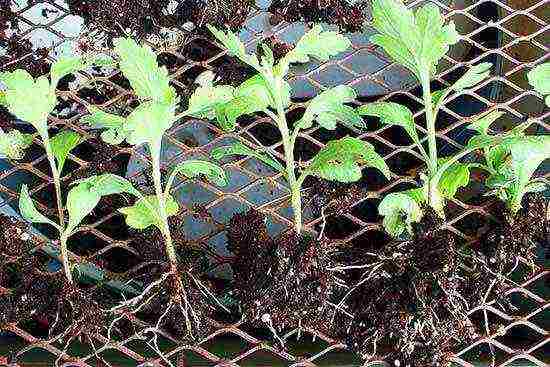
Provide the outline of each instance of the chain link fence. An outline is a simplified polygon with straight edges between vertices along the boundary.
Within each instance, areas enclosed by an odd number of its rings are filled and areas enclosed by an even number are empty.
[[[461,148],[467,137],[465,127],[473,116],[487,110],[498,108],[507,112],[501,127],[510,127],[530,117],[538,118],[536,130],[548,134],[550,112],[527,84],[526,72],[549,58],[550,9],[547,1],[522,0],[504,1],[475,1],[434,1],[450,19],[454,19],[462,38],[441,64],[434,84],[444,86],[459,77],[467,65],[490,60],[495,66],[492,76],[473,90],[450,101],[442,110],[437,136],[443,153],[449,154]],[[137,332],[130,339],[108,338],[106,333],[94,335],[93,340],[75,340],[63,355],[63,342],[56,339],[45,340],[36,336],[28,324],[11,325],[0,338],[0,365],[17,354],[19,366],[51,365],[61,356],[68,366],[101,366],[98,356],[116,366],[166,366],[168,361],[177,366],[252,366],[299,365],[306,366],[361,365],[360,361],[340,343],[314,330],[290,331],[283,337],[289,342],[285,350],[270,341],[269,332],[251,329],[242,323],[227,324],[215,323],[217,330],[198,345],[183,345],[165,333],[154,346],[144,337],[150,324],[135,316],[126,316]],[[230,277],[231,254],[227,251],[225,227],[233,214],[253,207],[267,215],[271,232],[275,235],[291,229],[292,219],[284,182],[280,175],[252,159],[233,159],[224,165],[231,179],[229,187],[221,189],[203,182],[179,182],[174,191],[179,202],[188,209],[183,218],[186,242],[206,253],[208,258],[207,270],[222,279]],[[370,124],[367,131],[354,131],[341,127],[333,132],[312,128],[300,134],[298,157],[305,161],[332,139],[351,134],[372,143],[397,175],[389,183],[369,170],[368,189],[362,200],[343,213],[323,219],[318,211],[306,206],[305,227],[317,232],[326,219],[325,234],[332,240],[353,247],[388,241],[375,208],[383,195],[415,184],[415,171],[421,164],[419,155],[396,128]],[[491,349],[496,356],[496,365],[547,365],[550,345],[549,327],[550,307],[548,284],[550,274],[543,260],[527,280],[518,284],[510,278],[508,294],[518,306],[516,314],[510,315],[488,303],[470,311],[473,318],[488,317],[493,325],[490,332],[455,354],[454,361],[461,366],[486,365]],[[355,88],[359,95],[358,103],[380,99],[404,103],[414,111],[417,125],[423,127],[423,110],[418,86],[406,70],[390,61],[381,50],[369,42],[370,27],[366,25],[363,33],[350,34],[354,46],[338,58],[325,63],[312,63],[292,71],[295,101],[289,111],[290,120],[303,109],[302,101],[331,86],[346,84]],[[123,281],[148,265],[139,256],[131,233],[125,232],[121,215],[113,211],[96,213],[78,242],[70,243],[71,255],[76,261],[91,264],[102,272],[103,280],[94,286],[100,291],[114,280]],[[163,165],[167,168],[181,160],[207,156],[213,148],[238,139],[251,147],[265,146],[282,159],[282,144],[276,128],[267,117],[244,119],[234,133],[226,134],[211,122],[194,119],[181,119],[169,132],[164,144]],[[11,6],[18,25],[18,36],[30,40],[35,47],[47,47],[49,61],[68,51],[81,46],[83,38],[100,40],[100,33],[83,33],[83,19],[70,13],[65,0],[15,1]],[[82,72],[65,88],[58,90],[62,106],[50,121],[54,128],[70,128],[88,137],[91,133],[79,124],[79,119],[92,104],[105,109],[122,109],[132,103],[132,92],[116,70],[105,74]],[[189,95],[192,80],[203,70],[227,70],[228,56],[209,38],[182,30],[172,33],[168,41],[161,35],[147,38],[170,71],[173,83],[181,94]],[[20,163],[0,161],[0,208],[17,207],[17,193],[21,182],[29,183],[32,195],[44,210],[52,197],[52,184],[43,152],[36,143],[31,158]],[[467,242],[473,241],[484,217],[489,216],[495,200],[464,191],[450,203],[446,227]],[[258,2],[239,34],[252,50],[260,40],[271,37],[289,43],[296,41],[308,26],[301,23],[274,22],[264,3]],[[128,163],[127,177],[142,180],[149,159],[141,147],[117,149],[111,156]],[[89,151],[82,149],[70,156],[72,172],[94,165]],[[208,219],[193,214],[199,210],[209,212]],[[117,266],[115,259],[125,258],[128,266]],[[408,3],[412,8],[421,5],[423,0]],[[48,243],[49,252],[55,252],[55,243]],[[64,180],[69,181],[72,173],[66,173]],[[160,357],[155,348],[161,350],[164,357]]]

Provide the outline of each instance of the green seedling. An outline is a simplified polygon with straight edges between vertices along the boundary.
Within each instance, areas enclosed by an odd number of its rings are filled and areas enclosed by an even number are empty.
[[[536,120],[528,120],[505,134],[495,135],[503,138],[498,145],[483,148],[485,162],[478,166],[487,171],[489,175],[485,182],[487,187],[491,190],[487,195],[494,195],[505,202],[512,215],[515,216],[521,208],[522,201],[525,194],[532,192],[538,192],[546,190],[550,185],[550,181],[544,177],[533,178],[534,173],[543,162],[550,158],[550,135],[529,136],[525,134],[525,130]],[[549,100],[548,95],[550,91],[550,62],[539,66],[528,72],[528,80],[538,93],[546,97],[546,104]],[[490,126],[503,114],[499,111],[493,111],[486,114],[469,127],[479,134],[478,138],[485,139],[494,135],[490,135]]]
[[[177,268],[177,258],[168,223],[168,217],[176,214],[179,210],[177,203],[170,193],[176,176],[182,174],[189,178],[204,176],[213,183],[222,186],[227,184],[227,178],[223,170],[215,164],[206,161],[192,160],[181,163],[173,169],[164,188],[162,184],[161,161],[162,138],[166,132],[176,121],[176,107],[179,101],[175,90],[169,83],[169,78],[167,69],[158,65],[155,54],[150,47],[138,45],[133,39],[118,38],[114,40],[115,52],[118,57],[120,70],[130,83],[141,104],[126,117],[123,117],[92,108],[91,114],[81,120],[93,127],[106,129],[101,135],[103,140],[111,144],[118,144],[124,141],[132,145],[144,144],[148,147],[152,163],[152,174],[156,195],[142,196],[133,206],[119,209],[126,217],[126,224],[137,229],[145,229],[153,225],[159,229],[165,239],[166,250],[173,271]],[[186,116],[185,111],[179,118]]]
[[[449,87],[435,92],[431,90],[430,84],[440,60],[460,38],[452,21],[446,24],[436,5],[432,4],[425,5],[414,12],[410,10],[399,0],[375,0],[373,4],[373,27],[379,32],[371,38],[372,42],[381,47],[394,60],[412,72],[419,81],[422,88],[427,130],[427,151],[420,139],[412,113],[407,107],[391,102],[379,102],[366,104],[358,108],[358,114],[379,117],[382,123],[401,126],[413,141],[426,165],[426,169],[422,176],[422,187],[388,195],[384,198],[379,207],[380,214],[384,216],[384,226],[391,235],[398,236],[407,231],[412,231],[411,224],[420,220],[423,214],[421,207],[427,204],[443,217],[445,200],[453,198],[460,187],[466,186],[469,182],[470,168],[474,166],[469,163],[463,163],[459,160],[472,152],[498,143],[499,137],[486,137],[471,140],[465,149],[450,157],[438,157],[436,138],[436,123],[439,111],[451,94],[458,95],[479,84],[490,74],[491,63],[483,63],[470,67],[462,77]]]
[[[21,189],[19,204],[21,214],[27,220],[33,223],[43,223],[51,225],[58,230],[60,237],[60,256],[68,282],[73,282],[72,274],[67,251],[67,241],[70,236],[79,230],[80,223],[94,208],[102,195],[117,193],[109,186],[111,181],[119,179],[109,175],[103,175],[78,184],[69,191],[66,203],[63,203],[61,188],[61,174],[67,158],[70,152],[84,140],[77,132],[65,130],[50,138],[48,131],[48,117],[57,104],[55,89],[59,81],[66,75],[86,68],[92,64],[93,60],[86,60],[79,58],[63,58],[51,65],[50,81],[45,75],[35,79],[23,69],[0,74],[0,81],[6,86],[2,94],[1,102],[13,115],[22,120],[29,123],[36,129],[44,147],[51,171],[54,184],[58,215],[58,222],[53,221],[38,211],[29,195],[28,187],[24,184]],[[21,158],[24,147],[30,144],[32,137],[15,131],[0,136],[0,146],[7,156],[13,158]],[[68,221],[65,220],[65,211],[68,211]]]
[[[360,128],[364,126],[362,119],[354,109],[346,104],[354,101],[357,95],[352,88],[345,86],[338,86],[323,92],[309,102],[302,118],[290,128],[285,113],[291,101],[290,96],[291,89],[286,79],[291,64],[308,62],[312,58],[324,61],[346,50],[350,45],[350,40],[335,32],[322,30],[321,26],[316,26],[304,35],[298,42],[295,48],[276,63],[271,49],[264,44],[261,45],[262,55],[247,53],[244,45],[237,36],[229,31],[225,32],[209,27],[210,31],[231,54],[255,69],[258,73],[237,87],[222,85],[215,85],[214,76],[211,72],[203,73],[197,80],[199,87],[188,102],[191,115],[199,118],[216,119],[219,125],[227,131],[235,130],[237,117],[262,111],[272,118],[281,133],[284,152],[284,166],[267,149],[256,151],[241,143],[216,148],[212,152],[213,158],[220,159],[229,155],[242,155],[256,158],[283,174],[289,186],[291,204],[293,209],[295,232],[302,233],[302,199],[301,189],[306,177],[311,176],[343,182],[352,182],[360,179],[362,166],[376,167],[386,175],[390,175],[387,165],[370,144],[352,137],[347,137],[328,143],[298,175],[298,165],[295,159],[294,152],[296,141],[301,131],[313,127],[314,122],[325,129],[334,130],[339,123],[352,128]]]

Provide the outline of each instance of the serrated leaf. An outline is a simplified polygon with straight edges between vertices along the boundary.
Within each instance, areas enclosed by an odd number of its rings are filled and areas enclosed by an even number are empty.
[[[413,113],[405,106],[392,102],[377,102],[366,104],[358,108],[357,112],[361,115],[373,116],[380,118],[382,124],[396,125],[403,127],[407,133],[416,144],[420,144],[420,140],[417,133],[414,121]]]
[[[164,104],[152,102],[145,102],[138,106],[127,118],[124,129],[128,132],[128,136],[127,140],[129,144],[136,145],[147,143],[151,144],[161,141],[164,134],[174,123],[175,115],[172,106]]]
[[[214,119],[216,116],[216,109],[232,100],[236,89],[232,86],[224,85],[217,86],[205,84],[198,87],[191,96],[189,100],[188,115],[198,118]]]
[[[493,110],[489,112],[484,114],[483,114],[466,127],[469,129],[474,130],[483,135],[488,135],[490,126],[505,113],[498,110]]]
[[[360,180],[362,176],[360,163],[362,165],[378,168],[387,178],[391,175],[390,171],[382,157],[378,155],[372,145],[359,139],[351,137],[346,137],[341,139],[328,142],[326,146],[313,158],[305,174],[313,175],[328,180],[332,180],[342,182],[354,182]]]
[[[284,168],[279,162],[263,153],[259,152],[248,147],[241,143],[235,143],[228,146],[217,147],[212,150],[211,154],[214,159],[219,160],[227,156],[234,155],[241,155],[255,158],[261,161],[271,167],[280,172],[284,172]]]
[[[188,178],[194,178],[203,176],[212,183],[218,186],[226,186],[228,183],[228,178],[223,168],[211,162],[199,160],[189,160],[178,164],[174,168],[170,176],[174,176],[178,174],[182,174]]]
[[[118,38],[113,41],[114,46],[114,50],[119,57],[119,67],[129,82],[137,96],[144,100],[151,100],[158,103],[174,106],[177,102],[177,97],[175,89],[169,85],[169,81],[168,70],[164,67],[159,67],[156,56],[152,49],[146,45],[139,46],[133,39],[127,38]]]
[[[294,49],[289,52],[285,58],[288,63],[304,63],[309,62],[311,57],[315,58],[321,61],[327,61],[332,57],[348,49],[351,45],[351,41],[347,38],[337,32],[331,31],[324,31],[320,25],[315,25],[312,29],[307,32],[297,43]]]
[[[131,182],[124,178],[120,176],[112,174],[103,174],[98,176],[92,176],[78,182],[79,183],[85,183],[89,185],[89,190],[93,191],[102,197],[110,195],[117,194],[127,193],[136,196],[141,196],[140,192],[136,189],[134,187]]]
[[[414,13],[410,10],[399,0],[374,0],[372,9],[373,19],[372,25],[380,33],[371,37],[372,42],[383,48],[393,59],[409,69],[420,79],[425,71],[432,77],[440,59],[448,52],[449,46],[458,42],[458,35],[452,21],[446,25],[437,7],[433,4],[426,4]]]
[[[106,128],[107,130],[101,133],[102,140],[111,145],[117,145],[123,142],[128,136],[129,132],[125,130],[126,119],[120,116],[102,111],[97,108],[93,107],[90,110],[90,114],[81,118],[81,123],[87,124],[93,128]]]
[[[465,187],[469,184],[470,180],[470,170],[471,164],[458,162],[455,162],[448,168],[444,171],[442,173],[438,183],[438,188],[441,195],[445,198],[450,199],[454,198],[459,188]],[[441,159],[441,161],[445,161],[447,159]]]
[[[32,144],[33,136],[32,134],[24,134],[17,130],[12,130],[6,133],[0,133],[0,157],[6,157],[10,159],[17,160],[23,159],[25,154],[25,150]]]
[[[23,218],[32,223],[40,223],[49,224],[59,229],[59,226],[49,219],[40,213],[36,208],[29,194],[28,188],[26,184],[22,184],[19,200],[19,209],[21,214]]]
[[[510,145],[511,159],[509,164],[514,174],[514,183],[509,194],[510,200],[509,206],[514,214],[521,206],[521,201],[525,193],[525,189],[530,182],[533,175],[537,169],[545,160],[550,158],[550,134],[543,136],[532,136],[511,138],[506,143]]]
[[[490,69],[494,66],[490,63],[485,62],[469,67],[464,74],[454,83],[449,87],[445,89],[437,91],[432,93],[434,104],[436,106],[444,101],[440,100],[452,91],[459,93],[463,92],[466,89],[474,87],[487,78],[490,74]]]
[[[56,88],[60,80],[67,75],[87,68],[90,65],[80,57],[60,57],[57,61],[53,63],[50,69],[51,83],[52,88]]]
[[[58,165],[58,170],[61,175],[65,163],[69,153],[76,147],[84,140],[82,136],[75,132],[70,130],[66,130],[59,133],[50,139],[51,149],[52,147],[52,152],[57,161]]]
[[[550,62],[546,62],[548,63],[541,64],[537,66],[530,71],[529,71],[527,75],[530,86],[531,84],[535,90],[543,95],[550,95]]]
[[[37,130],[41,136],[47,136],[47,118],[56,105],[57,101],[55,94],[51,89],[49,82],[46,77],[39,77],[35,81],[28,72],[19,69],[12,72],[0,73],[0,81],[5,84],[4,99],[7,109],[18,118],[24,121],[31,123]]]
[[[385,196],[379,205],[378,210],[379,214],[383,217],[383,225],[387,233],[394,237],[399,237],[406,231],[412,234],[412,223],[419,222],[422,217],[421,203],[425,202],[422,189],[414,189],[396,193],[391,193]]]
[[[210,25],[206,25],[210,31],[219,42],[228,50],[231,55],[235,56],[247,64],[259,71],[260,67],[260,64],[256,56],[257,55],[251,55],[247,53],[244,45],[237,35],[229,30],[225,32],[221,31]]]
[[[163,227],[162,223],[160,219],[160,209],[158,199],[156,195],[150,195],[139,200],[132,206],[119,209],[119,211],[126,216],[126,221],[127,225],[133,228],[143,230],[153,225],[160,229]],[[178,204],[172,196],[168,195],[166,199],[166,208],[167,216],[174,216],[179,210]],[[150,207],[156,211],[156,213],[151,211]]]
[[[307,107],[301,120],[297,123],[297,127],[301,129],[306,129],[312,127],[313,121],[317,121],[320,126],[329,130],[334,130],[338,122],[348,127],[359,128],[364,128],[363,120],[353,108],[343,104],[353,102],[357,96],[353,88],[341,85],[327,90],[321,93],[311,100]]]

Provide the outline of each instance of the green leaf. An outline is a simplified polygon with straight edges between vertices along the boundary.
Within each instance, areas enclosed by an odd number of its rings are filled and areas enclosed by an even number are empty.
[[[22,217],[32,223],[42,223],[49,224],[59,229],[59,226],[49,219],[40,213],[36,208],[31,198],[30,197],[27,185],[23,183],[21,190],[19,200],[19,209]]]
[[[330,130],[334,130],[338,121],[347,127],[364,128],[364,124],[362,119],[353,107],[344,105],[344,103],[349,103],[354,101],[357,96],[353,88],[341,85],[327,90],[318,95],[310,101],[302,118],[297,124],[297,128],[306,129],[311,127],[315,119],[321,127]]]
[[[181,173],[188,178],[195,178],[200,176],[204,176],[210,182],[218,186],[226,186],[228,183],[228,178],[223,168],[211,162],[199,160],[189,160],[178,164],[172,171],[171,176],[174,176]]]
[[[99,202],[101,197],[116,194],[127,193],[141,197],[141,194],[133,186],[129,181],[122,177],[111,174],[105,174],[97,176],[92,176],[86,179],[79,181],[69,192],[67,198],[67,208],[69,215],[69,222],[65,232],[69,234],[73,232],[86,216],[92,212]]]
[[[445,89],[438,91],[432,93],[433,99],[436,106],[443,102],[441,99],[445,97],[452,91],[459,93],[463,92],[466,89],[471,88],[475,86],[487,78],[490,74],[490,69],[494,66],[490,63],[485,62],[469,67],[462,77],[461,77],[453,84],[449,87]]]
[[[119,66],[124,75],[129,81],[137,96],[144,100],[151,100],[158,103],[174,106],[178,102],[175,89],[169,85],[169,81],[168,70],[164,67],[159,67],[156,56],[152,49],[146,45],[140,46],[133,39],[127,38],[118,38],[113,41],[114,45],[114,50],[119,57]]]
[[[102,197],[110,195],[117,194],[127,193],[136,196],[141,196],[140,192],[136,189],[134,187],[127,179],[117,175],[111,174],[104,174],[97,176],[92,176],[78,182],[79,183],[85,183],[89,186],[89,190],[93,191]]]
[[[132,206],[119,209],[119,211],[126,216],[126,224],[133,228],[143,230],[153,225],[160,229],[162,228],[162,223],[160,217],[160,209],[158,199],[156,195],[150,195],[139,200]],[[166,207],[167,215],[170,216],[176,215],[179,210],[178,204],[173,197],[168,195],[166,202]],[[149,207],[154,208],[156,212],[152,212]]]
[[[173,107],[169,105],[152,102],[145,102],[138,106],[127,118],[124,129],[128,132],[127,142],[133,145],[137,145],[145,143],[151,144],[160,142],[165,132],[173,125],[175,118]]]
[[[284,172],[285,169],[279,162],[263,153],[252,149],[248,147],[241,143],[238,142],[228,146],[217,147],[212,150],[211,154],[214,159],[219,160],[227,156],[234,155],[239,155],[256,158],[271,167],[280,172]]]
[[[50,85],[46,77],[39,77],[35,81],[28,72],[19,69],[12,72],[0,73],[0,81],[5,84],[4,99],[6,106],[10,112],[18,118],[32,124],[37,130],[41,136],[47,136],[47,118],[56,105],[57,101],[55,93],[50,89]]]
[[[65,232],[69,234],[72,233],[81,222],[97,205],[101,197],[98,193],[93,190],[93,185],[86,181],[78,184],[70,190],[67,196],[67,203],[66,205],[69,216],[68,224]]]
[[[396,125],[403,127],[407,133],[416,144],[420,144],[420,140],[417,133],[414,121],[413,113],[405,106],[392,102],[377,102],[366,104],[358,108],[357,112],[361,115],[373,116],[380,118],[382,124]]]
[[[348,49],[351,45],[351,41],[343,35],[333,31],[324,31],[320,25],[315,25],[312,29],[307,32],[297,43],[294,49],[289,52],[285,58],[288,63],[309,63],[311,56],[321,61],[327,61],[331,57],[336,55]]]
[[[550,158],[550,135],[536,136],[516,137],[508,139],[505,143],[510,145],[511,157],[510,166],[514,174],[514,183],[509,194],[510,200],[509,205],[513,213],[517,212],[521,206],[521,202],[523,197],[526,192],[526,188],[531,181],[533,175],[537,169],[545,160]]]
[[[529,71],[527,75],[530,86],[531,84],[535,90],[545,96],[550,94],[550,62],[546,62],[548,63],[541,64],[537,66],[530,71]]]
[[[409,69],[421,80],[423,72],[428,72],[431,77],[434,73],[439,61],[448,51],[451,44],[455,44],[459,38],[453,22],[445,24],[438,7],[433,4],[426,4],[414,13],[410,10],[399,0],[374,0],[372,10],[373,20],[372,25],[380,33],[371,37],[372,42],[383,48],[393,59]]]
[[[237,35],[229,30],[225,32],[221,31],[210,25],[206,25],[210,31],[219,42],[229,51],[230,55],[235,56],[245,63],[251,66],[259,71],[261,67],[256,55],[251,55],[247,53],[244,45]]]
[[[484,114],[483,114],[473,122],[466,127],[469,129],[474,130],[483,135],[488,135],[490,126],[505,113],[498,110],[493,110],[489,112]]]
[[[16,130],[12,130],[7,133],[0,133],[0,157],[4,156],[10,159],[17,160],[23,159],[25,154],[25,150],[32,144],[33,136],[32,134],[25,134],[20,132]]]
[[[414,189],[396,193],[391,193],[385,196],[379,205],[378,210],[380,215],[384,216],[383,225],[386,231],[393,237],[399,237],[406,231],[412,234],[412,223],[419,222],[422,217],[422,211],[420,205],[426,201],[422,189]]]
[[[207,71],[198,76],[196,82],[199,86],[190,97],[188,111],[189,115],[198,118],[214,119],[216,116],[216,108],[229,102],[234,97],[235,89],[234,87],[226,85],[214,86],[214,74],[208,71]]]
[[[93,128],[106,128],[107,130],[101,133],[102,140],[111,145],[118,145],[128,138],[129,132],[125,130],[126,119],[120,116],[102,111],[97,108],[93,107],[90,110],[90,114],[81,118],[81,122],[89,125]]]
[[[342,182],[354,182],[360,180],[362,176],[360,164],[377,168],[387,177],[391,175],[390,171],[382,157],[378,155],[372,145],[359,139],[351,137],[346,137],[338,140],[330,141],[312,160],[304,174],[313,175],[328,180],[332,180]]]
[[[444,171],[442,173],[438,183],[438,188],[441,195],[445,198],[450,199],[454,198],[459,188],[465,187],[469,184],[470,178],[470,170],[471,164],[458,162],[455,162],[448,168]],[[447,159],[444,158],[440,161],[444,161]]]
[[[50,141],[53,154],[56,159],[58,163],[58,171],[61,173],[69,153],[77,146],[85,140],[77,133],[70,130],[65,130],[52,137]]]
[[[57,61],[53,63],[50,70],[51,80],[51,86],[55,89],[62,78],[67,75],[87,68],[90,65],[80,57],[60,57]]]

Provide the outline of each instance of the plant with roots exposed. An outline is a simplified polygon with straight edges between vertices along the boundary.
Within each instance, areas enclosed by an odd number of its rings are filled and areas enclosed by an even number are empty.
[[[169,227],[168,217],[176,215],[179,209],[178,204],[170,192],[177,175],[181,174],[189,178],[203,176],[216,185],[223,186],[227,184],[227,177],[221,168],[210,162],[198,160],[189,160],[176,165],[171,172],[164,187],[162,182],[161,163],[162,137],[178,118],[191,114],[191,111],[186,111],[176,118],[176,107],[179,101],[174,88],[169,85],[168,71],[157,63],[156,56],[150,47],[138,45],[133,39],[118,38],[114,40],[114,50],[118,58],[119,66],[123,74],[129,81],[141,103],[126,118],[93,108],[91,113],[82,120],[93,127],[106,129],[101,135],[103,140],[111,144],[117,144],[125,141],[132,145],[145,144],[149,151],[152,164],[152,172],[155,194],[146,196],[134,191],[138,199],[134,205],[120,209],[130,227],[142,230],[154,226],[160,230],[164,239],[169,269],[159,280],[149,285],[142,294],[117,306],[112,310],[117,310],[129,308],[135,313],[147,306],[151,301],[151,292],[170,293],[170,302],[159,322],[170,312],[176,309],[181,310],[181,317],[185,324],[187,336],[193,338],[202,328],[200,318],[192,308],[196,300],[192,299],[181,278],[182,276],[186,284],[194,284],[204,296],[215,299],[212,293],[189,270],[182,274],[180,265]]]
[[[218,40],[231,54],[254,69],[258,73],[236,88],[226,85],[216,85],[214,73],[206,72],[200,75],[197,82],[200,86],[190,98],[190,108],[194,117],[215,119],[224,130],[231,131],[236,128],[236,121],[238,117],[259,112],[267,114],[273,121],[281,133],[284,153],[284,165],[279,162],[269,150],[257,151],[241,143],[215,148],[212,152],[213,158],[220,159],[229,155],[241,155],[256,158],[282,174],[288,183],[290,194],[290,200],[294,216],[294,229],[299,235],[302,231],[302,186],[307,176],[315,176],[323,179],[344,182],[353,182],[362,179],[362,167],[369,166],[377,168],[386,176],[390,176],[389,170],[382,157],[378,155],[372,145],[354,137],[347,137],[329,142],[309,163],[305,168],[299,167],[294,152],[298,136],[303,130],[312,128],[315,122],[324,129],[335,130],[338,122],[352,128],[362,128],[365,124],[354,108],[345,104],[355,101],[356,92],[350,87],[341,85],[324,91],[307,103],[307,107],[301,119],[290,128],[286,115],[286,110],[291,101],[291,88],[286,79],[291,64],[308,62],[313,58],[325,60],[346,50],[350,44],[350,40],[335,32],[322,30],[321,26],[315,26],[300,39],[294,48],[277,62],[271,49],[265,44],[261,45],[262,55],[247,53],[244,45],[235,34],[229,31],[225,32],[209,27],[211,31]]]

